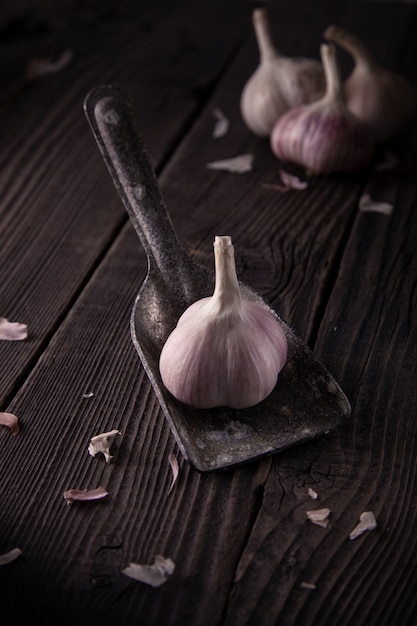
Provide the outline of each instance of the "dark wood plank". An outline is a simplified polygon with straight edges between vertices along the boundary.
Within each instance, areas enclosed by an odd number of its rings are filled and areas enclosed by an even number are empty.
[[[97,149],[82,111],[83,98],[96,84],[113,83],[130,91],[137,102],[143,126],[149,139],[151,157],[157,170],[168,157],[182,133],[201,107],[198,94],[210,90],[212,82],[222,69],[246,25],[242,17],[234,18],[234,29],[230,27],[231,6],[196,8],[193,2],[183,2],[175,9],[167,3],[163,5],[164,12],[156,10],[150,3],[139,9],[100,15],[96,22],[86,21],[78,31],[76,22],[65,36],[74,47],[74,62],[61,73],[47,78],[17,93],[2,116],[2,152],[0,156],[0,289],[1,315],[11,320],[28,323],[32,340],[18,346],[2,341],[0,345],[1,360],[10,364],[0,372],[0,405],[4,406],[22,375],[36,360],[108,249],[127,218],[102,162],[96,158]],[[208,33],[207,22],[214,24]]]
[[[144,255],[129,224],[125,225],[27,380],[8,408],[20,415],[24,429],[18,439],[0,431],[3,452],[0,463],[2,551],[20,544],[25,554],[1,571],[6,623],[20,614],[40,615],[45,623],[64,620],[159,624],[349,624],[394,623],[394,611],[411,624],[414,598],[408,592],[416,573],[399,534],[404,527],[410,534],[413,520],[413,419],[399,403],[401,386],[378,385],[387,338],[384,332],[394,313],[399,317],[402,342],[390,336],[388,344],[396,361],[405,354],[407,385],[414,375],[412,319],[407,308],[398,311],[398,292],[408,301],[407,285],[412,284],[415,233],[411,217],[416,195],[412,178],[407,178],[406,201],[392,234],[384,216],[357,215],[357,200],[365,180],[342,177],[315,181],[306,192],[278,195],[262,188],[277,172],[267,144],[250,137],[236,115],[236,98],[245,73],[244,60],[252,56],[246,47],[161,177],[166,199],[181,239],[196,257],[211,264],[211,243],[219,228],[234,235],[241,276],[270,299],[337,376],[353,401],[354,415],[348,429],[274,458],[216,475],[200,475],[180,459],[181,471],[175,490],[168,495],[170,476],[168,452],[178,452],[131,344],[128,329],[131,304],[144,275]],[[383,510],[398,493],[408,526],[402,526],[398,508],[390,517],[398,541],[389,548],[388,519],[379,531],[351,544],[346,538],[363,507],[369,503]],[[130,561],[151,562],[157,553],[172,557],[178,566],[170,583],[156,590],[128,580],[119,572]],[[255,171],[242,177],[206,171],[206,161],[250,150],[256,154]],[[115,445],[116,461],[107,467],[101,459],[90,459],[86,449],[91,434],[116,427],[123,433]],[[111,494],[106,502],[66,508],[61,491],[70,486],[85,488],[104,482]],[[305,510],[315,506],[306,491],[310,485],[319,492],[319,504],[333,509],[328,531],[306,521]],[[220,143],[210,139],[213,105],[219,105],[233,117],[231,133]],[[280,27],[289,45],[301,37],[301,22],[289,29],[288,5]],[[408,419],[399,429],[382,410],[388,398]],[[368,275],[383,262],[380,280],[369,289],[356,272],[365,262]],[[363,296],[360,322],[351,292]],[[405,25],[414,13],[395,11],[396,20]],[[408,271],[399,287],[394,279],[404,266]],[[317,583],[315,591],[301,589],[302,581]],[[407,471],[408,484],[400,485],[401,470]],[[378,313],[382,321],[376,330],[372,323]],[[352,336],[351,324],[364,330]],[[392,593],[387,587],[394,577],[397,582]],[[392,568],[387,574],[388,552],[392,557]],[[94,391],[94,398],[81,397],[88,390]],[[395,243],[402,244],[405,252],[398,254]],[[401,559],[395,556],[395,546],[400,546]],[[383,254],[377,242],[386,241]],[[382,450],[392,463],[386,466]],[[370,432],[368,418],[376,423]]]
[[[348,240],[343,247],[340,269],[329,287],[329,298],[314,346],[317,354],[336,376],[353,403],[353,416],[347,427],[327,440],[286,453],[275,460],[265,488],[266,496],[252,536],[240,562],[225,624],[254,623],[255,617],[261,616],[259,623],[312,624],[415,624],[417,608],[409,590],[415,588],[414,528],[415,426],[413,417],[415,402],[415,315],[413,307],[415,287],[415,212],[416,190],[415,166],[416,129],[401,146],[406,173],[393,177],[395,210],[392,216],[356,212]],[[402,71],[416,84],[415,66],[409,62],[417,57],[417,50],[410,34],[416,23],[415,8],[404,9],[403,22],[385,6],[374,10],[382,13],[379,25],[395,35],[391,48],[387,42],[391,40],[372,29],[375,13],[356,5],[345,15],[342,24],[353,30],[357,27],[381,53],[382,41],[386,47],[381,59],[398,71]],[[374,511],[378,521],[378,530],[351,543],[347,537],[364,510]],[[328,530],[312,526],[306,519],[305,510],[328,506],[332,512]],[[313,486],[320,495],[316,505],[305,495],[307,486]],[[316,584],[315,590],[302,589],[303,582]],[[276,558],[266,556],[273,550]]]

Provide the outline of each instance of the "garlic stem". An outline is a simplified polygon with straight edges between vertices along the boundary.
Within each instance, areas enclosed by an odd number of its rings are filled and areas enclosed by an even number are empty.
[[[269,20],[266,9],[260,8],[253,11],[252,17],[253,25],[259,50],[261,62],[267,62],[275,60],[280,56],[277,51],[274,45],[271,33]]]
[[[320,48],[321,57],[325,74],[326,86],[325,100],[334,101],[341,99],[342,95],[342,89],[339,69],[336,56],[336,49],[334,45],[330,44],[322,44]]]
[[[234,255],[234,248],[232,244],[230,236],[215,236],[214,246],[215,268],[215,287],[212,300],[218,310],[231,306],[240,308],[241,295],[236,270]]]
[[[324,37],[329,40],[333,41],[338,44],[353,57],[355,63],[370,66],[375,63],[374,57],[369,50],[357,37],[350,33],[335,25],[331,25],[324,31]]]

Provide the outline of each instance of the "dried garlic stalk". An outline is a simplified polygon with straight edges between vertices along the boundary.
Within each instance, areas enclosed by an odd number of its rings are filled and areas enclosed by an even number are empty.
[[[360,521],[357,525],[351,532],[349,536],[349,540],[354,540],[368,530],[372,530],[376,529],[377,525],[376,519],[374,513],[370,511],[365,511],[360,516]]]
[[[63,496],[69,506],[74,501],[91,501],[101,499],[109,495],[103,486],[97,487],[99,488],[88,490],[84,490],[70,489],[64,492]]]
[[[122,573],[129,577],[154,587],[158,587],[165,583],[175,570],[175,563],[169,558],[165,558],[161,556],[156,556],[153,565],[144,565],[130,562],[127,568],[122,570]]]
[[[0,412],[0,425],[4,425],[9,427],[14,435],[19,434],[17,433],[21,430],[20,429],[17,416],[11,413],[4,412]]]
[[[9,563],[13,561],[19,557],[22,554],[22,550],[18,548],[15,548],[6,553],[0,554],[0,565],[4,565]]]
[[[28,328],[26,324],[15,322],[9,322],[8,319],[0,317],[0,340],[9,340],[14,341],[23,340],[28,337]]]
[[[113,457],[110,454],[110,446],[113,440],[116,435],[120,434],[120,431],[116,430],[113,430],[108,432],[102,433],[95,436],[91,439],[88,449],[89,454],[94,457],[97,454],[101,452],[104,456],[107,463],[109,463]]]
[[[329,522],[328,517],[331,511],[327,507],[322,509],[311,510],[306,512],[307,516],[313,523],[322,527],[327,528]]]

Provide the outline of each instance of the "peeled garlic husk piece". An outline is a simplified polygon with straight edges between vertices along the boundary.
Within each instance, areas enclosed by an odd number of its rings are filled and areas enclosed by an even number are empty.
[[[305,167],[310,174],[326,174],[339,171],[360,171],[370,163],[374,152],[374,143],[369,127],[348,110],[342,99],[341,82],[337,63],[335,47],[331,44],[322,44],[320,50],[326,77],[326,93],[319,101],[289,110],[279,119],[272,130],[270,141],[272,151],[282,161],[293,162]]]
[[[220,406],[226,406],[237,409],[250,407],[260,402],[269,395],[277,383],[278,375],[286,361],[288,348],[285,333],[280,322],[273,312],[265,306],[242,298],[236,271],[233,245],[229,236],[216,236],[214,243],[215,269],[215,288],[212,296],[196,301],[183,314],[162,349],[159,366],[162,380],[167,389],[179,400],[194,407],[205,409]]]
[[[319,61],[312,59],[300,57],[293,58],[284,56],[278,52],[272,40],[268,16],[264,7],[253,10],[252,19],[260,55],[260,64],[244,86],[240,102],[241,113],[247,127],[256,135],[260,137],[268,137],[277,119],[290,108],[314,101],[320,98],[325,90],[325,82],[323,68]]]
[[[417,103],[417,93],[404,77],[384,67],[377,62],[371,52],[357,37],[335,25],[330,25],[323,34],[326,39],[339,45],[352,56],[355,64],[351,73],[342,86],[346,103],[349,109],[370,127],[377,143],[383,143],[398,134],[416,113]]]

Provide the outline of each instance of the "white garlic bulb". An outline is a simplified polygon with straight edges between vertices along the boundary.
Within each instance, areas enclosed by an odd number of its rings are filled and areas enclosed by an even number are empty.
[[[164,345],[160,357],[159,367],[162,380],[167,389],[179,400],[189,405],[202,409],[225,406],[237,409],[250,407],[260,402],[269,395],[277,383],[278,375],[286,361],[288,348],[285,333],[277,317],[265,306],[242,298],[236,272],[233,245],[229,236],[216,236],[214,243],[215,269],[215,287],[213,295],[193,303],[183,314]]]
[[[305,167],[309,173],[320,174],[327,174],[338,171],[359,171],[369,164],[374,152],[374,142],[368,127],[348,110],[342,99],[341,84],[337,63],[335,47],[331,44],[323,44],[320,49],[326,77],[326,92],[323,98],[317,102],[292,109],[286,113],[278,120],[271,133],[270,142],[273,153],[283,161],[289,161]]]
[[[381,66],[375,59],[371,53],[359,39],[335,25],[330,25],[323,34],[327,40],[332,41],[339,45],[353,57],[355,64],[351,73],[343,85],[343,90],[346,103],[349,109],[358,117],[370,126],[377,143],[382,143],[399,133],[416,112],[417,97],[415,91],[405,78],[396,73]]]
[[[248,128],[256,135],[260,137],[268,137],[274,124],[283,113],[292,107],[315,101],[323,95],[325,88],[324,72],[321,63],[317,60],[300,57],[292,58],[281,55],[276,49],[272,40],[267,12],[264,8],[253,10],[252,19],[260,54],[260,64],[245,85],[241,95],[240,106],[242,116]]]

